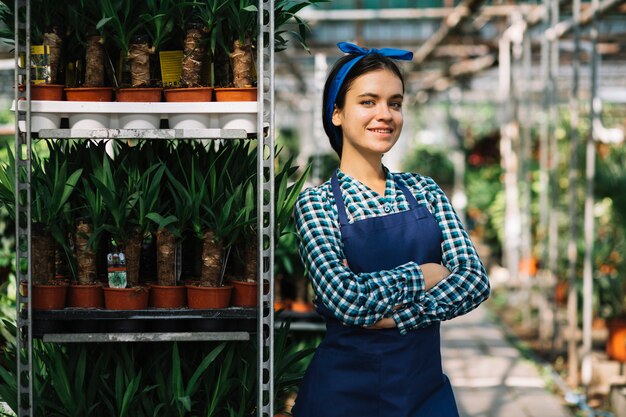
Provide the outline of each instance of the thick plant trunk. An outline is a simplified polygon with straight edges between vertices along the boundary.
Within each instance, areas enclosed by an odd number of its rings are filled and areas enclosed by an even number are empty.
[[[62,44],[63,42],[61,37],[57,33],[53,32],[43,33],[43,44],[49,47],[49,52],[50,80],[51,85],[57,83],[58,70],[60,61]]]
[[[172,286],[176,285],[175,257],[176,243],[174,235],[168,229],[159,229],[156,233],[157,255],[157,276],[158,284],[164,286]]]
[[[32,262],[32,269],[31,273],[34,284],[48,284],[54,279],[55,259],[54,240],[49,234],[33,234],[31,238]]]
[[[215,233],[212,231],[206,231],[203,238],[202,258],[201,281],[201,285],[215,287],[220,286],[222,267],[222,259],[223,245],[215,240]]]
[[[131,75],[131,87],[144,87],[150,85],[150,55],[152,51],[148,43],[135,43],[130,45],[128,59],[130,63]]]
[[[92,249],[88,244],[88,242],[93,232],[93,227],[91,224],[80,221],[76,228],[75,243],[76,255],[78,270],[77,272],[79,284],[86,285],[95,283],[97,278],[96,255]]]
[[[181,81],[181,85],[184,87],[199,87],[201,84],[201,76],[202,62],[206,54],[205,48],[202,44],[202,39],[205,33],[199,28],[191,28],[187,30],[184,43],[184,51],[182,64]]]
[[[232,61],[233,73],[233,83],[234,87],[251,87],[253,83],[252,75],[253,71],[254,62],[252,54],[252,47],[250,39],[247,36],[243,45],[239,40],[235,40],[233,46],[233,51],[230,56]]]
[[[127,281],[129,287],[139,286],[139,277],[140,257],[143,238],[141,233],[136,232],[125,242],[124,251],[126,261]]]
[[[101,37],[99,36],[92,36],[88,39],[86,51],[86,58],[85,81],[83,86],[88,87],[100,87],[104,86],[104,49]]]
[[[257,250],[258,246],[257,241],[254,239],[247,242],[245,246],[244,253],[245,270],[244,275],[246,281],[251,282],[257,282],[258,263]]]

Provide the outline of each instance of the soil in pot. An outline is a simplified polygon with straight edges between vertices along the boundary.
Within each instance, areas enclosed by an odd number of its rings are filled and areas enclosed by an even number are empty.
[[[257,101],[257,87],[248,87],[234,88],[226,87],[224,88],[215,88],[216,101],[221,102],[229,102],[252,101]]]
[[[164,90],[165,100],[168,102],[208,102],[213,101],[213,87],[191,87],[187,88],[169,88]]]
[[[84,308],[101,308],[104,306],[104,302],[102,284],[97,283],[88,285],[74,284],[70,285],[68,289],[67,307]]]
[[[189,308],[198,309],[212,309],[225,308],[229,307],[231,296],[233,289],[232,285],[217,287],[187,285],[187,299]]]
[[[173,286],[151,285],[150,288],[150,306],[156,308],[175,309],[187,307],[187,290],[185,286]]]
[[[149,296],[148,288],[142,287],[120,288],[112,288],[106,287],[104,290],[104,300],[105,308],[111,310],[140,310],[148,308]]]

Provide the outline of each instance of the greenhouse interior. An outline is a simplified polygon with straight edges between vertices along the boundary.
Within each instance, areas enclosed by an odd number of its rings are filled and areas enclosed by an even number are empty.
[[[269,416],[365,417],[370,399],[379,417],[531,417],[626,416],[626,0],[145,0],[66,0],[0,0],[0,416]],[[337,99],[361,88],[359,75],[327,105],[333,69],[391,53],[387,47],[411,53],[394,61],[402,73],[401,132],[382,154],[383,176],[432,182],[459,222],[435,215],[445,239],[437,263],[450,274],[432,288],[426,285],[426,269],[384,281],[386,267],[353,272],[346,257],[330,271],[322,272],[309,247],[317,233],[341,235],[335,208],[323,208],[334,230],[303,235],[309,220],[323,204],[315,199],[305,214],[302,200],[326,189],[343,194],[346,214],[362,195],[346,198],[348,180],[364,195],[382,196],[343,169],[351,163],[337,157],[334,132],[343,132],[343,157],[359,150],[336,121],[344,114]],[[445,254],[462,240],[472,243],[488,278],[485,297],[464,310],[452,305],[427,328],[440,330],[441,365],[454,394],[452,407],[410,409],[395,402],[402,391],[404,405],[437,380],[402,380],[381,367],[379,379],[401,382],[365,388],[376,391],[375,400],[349,391],[367,380],[345,388],[333,380],[357,374],[358,361],[324,360],[337,322],[351,335],[377,335],[375,341],[409,339],[425,329],[400,327],[401,314],[416,305],[415,323],[427,323],[427,300],[449,300],[441,284],[470,299],[480,277],[460,278]],[[342,320],[341,302],[353,303],[345,311],[370,308],[367,322]],[[378,285],[386,313],[374,309],[369,293],[349,293]],[[353,43],[358,57],[347,63],[341,42]],[[411,203],[404,185],[397,181],[399,201]],[[386,320],[396,320],[390,330],[375,327]],[[44,299],[50,293],[62,293],[61,301]],[[386,100],[367,92],[377,107]],[[452,221],[465,233],[447,229]],[[347,116],[341,123],[362,123]],[[105,96],[83,98],[88,91]],[[328,300],[326,290],[341,298]]]

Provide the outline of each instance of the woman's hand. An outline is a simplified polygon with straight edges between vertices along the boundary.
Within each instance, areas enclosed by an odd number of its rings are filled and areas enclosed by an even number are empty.
[[[420,266],[421,270],[424,277],[425,289],[428,290],[432,288],[452,273],[444,266],[440,264],[436,263],[426,263],[421,265]]]

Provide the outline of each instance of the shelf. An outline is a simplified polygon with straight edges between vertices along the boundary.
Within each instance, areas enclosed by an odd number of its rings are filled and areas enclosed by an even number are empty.
[[[183,341],[246,341],[250,340],[250,333],[246,332],[203,332],[149,333],[143,332],[141,333],[118,333],[96,334],[69,333],[65,334],[47,334],[43,336],[43,342],[68,343],[76,343],[95,342],[99,343],[106,342],[160,342]]]
[[[110,129],[102,128],[100,129],[43,129],[38,132],[37,137],[41,139],[49,138],[60,139],[80,138],[87,139],[191,139],[243,139],[251,137],[245,129],[135,129]]]
[[[198,138],[245,138],[257,133],[257,115],[259,106],[257,102],[193,102],[187,103],[153,102],[155,103],[48,101],[31,101],[31,133],[39,133],[41,138],[56,137],[57,132],[64,137],[89,138],[149,138],[153,139]],[[125,132],[121,135],[115,131],[159,131],[163,121],[167,121],[165,133],[151,133],[147,136],[138,136],[146,133],[133,133]],[[18,110],[27,110],[27,101],[18,101]],[[27,129],[23,120],[18,126],[23,133]],[[100,131],[96,136],[86,132],[91,130]],[[182,131],[177,133],[166,132],[170,130]],[[16,110],[14,102],[11,110]],[[70,129],[61,129],[65,125]]]
[[[257,312],[255,308],[231,308],[206,310],[184,309],[111,310],[99,309],[80,309],[68,308],[61,310],[33,311],[33,336],[42,338],[49,341],[62,339],[66,341],[116,341],[106,339],[107,335],[126,335],[119,341],[141,341],[144,337],[138,335],[147,334],[150,341],[163,337],[173,340],[190,340],[191,335],[198,333],[201,337],[213,337],[205,340],[244,340],[242,334],[256,333]]]
[[[189,102],[185,103],[175,102],[90,102],[68,101],[41,101],[31,100],[31,112],[57,113],[66,115],[74,113],[131,114],[141,113],[158,114],[246,114],[256,114],[258,110],[258,102]],[[19,101],[19,110],[26,110],[26,101]]]

